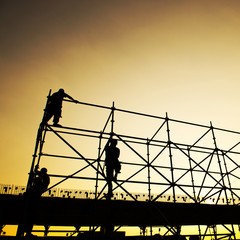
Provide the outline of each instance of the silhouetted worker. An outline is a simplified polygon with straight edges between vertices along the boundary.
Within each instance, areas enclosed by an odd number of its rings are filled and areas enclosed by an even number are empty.
[[[32,186],[29,190],[27,194],[28,200],[27,212],[26,219],[25,228],[26,236],[34,236],[31,234],[34,222],[36,207],[41,196],[48,188],[49,182],[50,184],[50,179],[47,173],[47,169],[45,168],[41,168],[40,172],[38,169],[39,167],[40,166],[36,165],[35,170],[36,177],[35,178],[33,181],[33,185]]]
[[[49,97],[47,105],[45,110],[45,114],[43,120],[43,124],[47,124],[47,123],[54,115],[53,121],[53,125],[56,126],[62,126],[58,124],[62,111],[62,103],[64,98],[68,98],[72,100],[76,103],[79,102],[64,92],[64,89],[59,89],[59,91],[54,93]]]
[[[118,173],[120,173],[121,167],[120,163],[118,159],[119,158],[120,152],[119,148],[116,147],[117,144],[117,140],[115,139],[110,138],[105,148],[105,156],[106,174],[108,187],[108,191],[107,198],[109,199],[113,196],[112,191],[112,183],[113,179],[116,182]]]
[[[40,197],[47,189],[50,182],[50,179],[47,173],[47,169],[45,168],[41,168],[40,172],[38,169],[40,167],[37,165],[36,164],[35,171],[36,176],[33,182],[33,185],[30,190],[31,191],[30,194],[34,194],[36,197]]]

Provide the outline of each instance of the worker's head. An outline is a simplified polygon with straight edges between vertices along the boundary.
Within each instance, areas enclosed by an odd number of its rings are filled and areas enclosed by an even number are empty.
[[[47,169],[45,168],[41,168],[40,172],[43,174],[46,174],[47,173]]]
[[[111,139],[111,145],[116,146],[117,144],[117,139]]]
[[[64,94],[64,89],[61,88],[61,90],[60,88],[58,92],[62,94]]]

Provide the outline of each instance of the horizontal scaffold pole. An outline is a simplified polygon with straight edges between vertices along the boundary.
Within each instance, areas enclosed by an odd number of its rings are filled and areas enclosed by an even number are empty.
[[[115,111],[124,112],[122,113],[127,113],[135,115],[138,115],[146,117],[154,118],[164,120],[166,120],[166,118],[167,117],[160,117],[160,116],[143,113],[133,111],[129,110],[122,109],[114,107],[114,112]],[[210,126],[208,125],[199,124],[191,122],[174,119],[168,118],[167,120],[170,121],[178,123],[187,124],[185,125],[190,125],[198,127],[206,128],[210,128]],[[113,108],[113,107],[109,107],[101,105],[94,104],[83,102],[79,102],[78,100],[77,104],[85,105],[100,108],[112,110]],[[215,130],[223,131],[236,134],[240,134],[240,132],[216,127],[213,127],[214,131]],[[64,101],[69,102],[73,102],[73,101],[66,99],[64,99]],[[75,101],[74,103],[76,103]]]

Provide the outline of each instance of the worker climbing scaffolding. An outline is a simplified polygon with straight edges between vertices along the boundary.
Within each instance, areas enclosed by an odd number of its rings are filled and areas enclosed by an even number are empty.
[[[31,187],[28,189],[24,195],[24,203],[22,219],[18,229],[18,233],[17,236],[20,237],[24,236],[24,232],[26,237],[32,237],[32,230],[36,216],[36,210],[38,206],[41,197],[44,192],[47,191],[49,183],[50,183],[50,179],[47,173],[47,169],[43,167],[39,172],[39,165],[36,165],[34,171],[34,175]]]
[[[50,179],[47,173],[47,169],[45,168],[41,168],[40,172],[39,170],[39,166],[37,165],[36,164],[35,171],[35,177],[33,181],[32,187],[30,189],[30,193],[36,196],[41,196],[47,189],[50,182]]]
[[[64,92],[64,89],[59,89],[59,91],[54,93],[50,96],[49,96],[45,111],[45,112],[42,123],[44,124],[44,125],[48,123],[48,122],[52,117],[53,115],[53,125],[56,126],[60,126],[62,125],[58,124],[60,117],[61,119],[62,109],[62,103],[64,98],[67,98],[71,100],[76,103],[78,103],[78,101],[74,99],[70,96]]]
[[[34,178],[32,186],[26,194],[27,194],[26,199],[27,197],[27,209],[26,214],[27,212],[27,217],[24,225],[24,231],[26,232],[26,236],[32,236],[32,234],[31,234],[34,223],[36,209],[41,196],[47,189],[50,182],[50,179],[47,173],[47,169],[45,168],[41,168],[40,172],[39,170],[39,166],[37,165],[36,164],[34,174],[35,172],[35,178]]]

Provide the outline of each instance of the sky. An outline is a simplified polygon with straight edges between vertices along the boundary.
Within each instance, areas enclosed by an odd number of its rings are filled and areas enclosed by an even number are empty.
[[[77,100],[111,107],[113,100],[117,108],[164,116],[167,111],[171,118],[208,125],[211,120],[214,126],[240,131],[239,122],[240,117],[239,100],[240,70],[239,66],[240,52],[239,44],[240,40],[240,2],[236,0],[120,0],[53,0],[47,1],[31,0],[0,0],[0,79],[1,83],[0,96],[1,117],[0,122],[1,135],[0,154],[0,184],[9,184],[26,185],[33,154],[38,126],[41,121],[47,96],[50,89],[54,92],[63,87],[67,93]],[[67,117],[68,112],[79,118],[74,121],[75,127],[82,128],[80,118],[93,122],[98,119],[77,110],[68,110],[68,103],[64,103],[62,123],[68,126]]]

